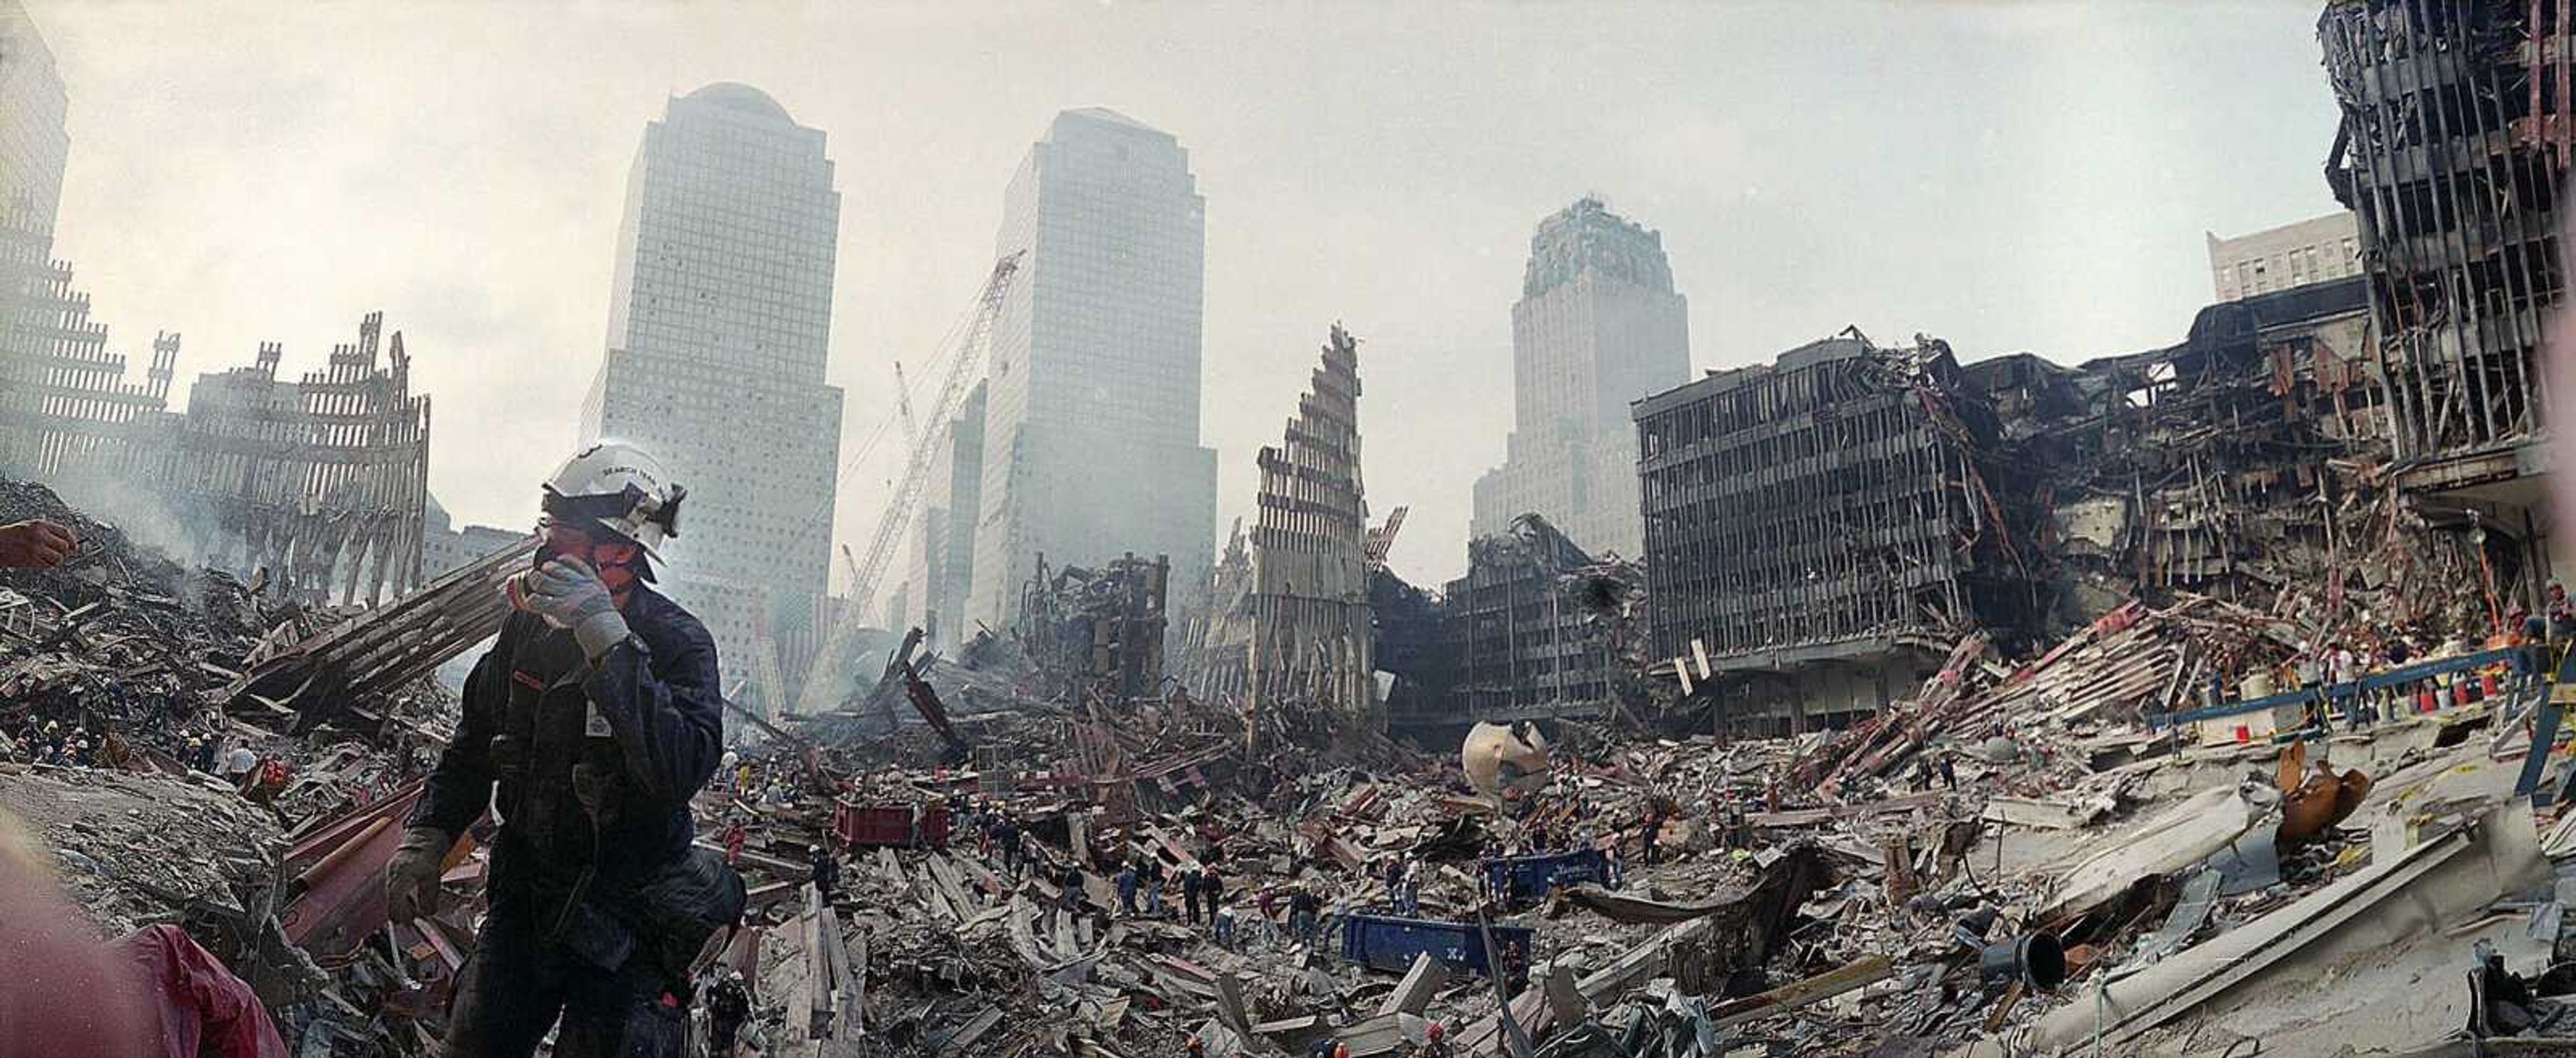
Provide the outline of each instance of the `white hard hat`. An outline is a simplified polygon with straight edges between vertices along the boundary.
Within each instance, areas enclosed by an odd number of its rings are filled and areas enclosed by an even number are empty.
[[[672,482],[661,463],[641,448],[627,442],[608,440],[590,444],[565,462],[543,485],[545,512],[552,516],[588,522],[628,539],[658,558],[657,546],[667,537],[677,535],[676,520],[685,489]]]

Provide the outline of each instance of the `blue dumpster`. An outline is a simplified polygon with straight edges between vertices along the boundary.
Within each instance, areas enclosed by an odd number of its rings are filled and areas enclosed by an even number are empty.
[[[1404,973],[1418,956],[1426,953],[1455,970],[1487,975],[1490,964],[1479,927],[1473,922],[1453,922],[1355,913],[1342,918],[1342,959],[1383,971]],[[1497,924],[1489,927],[1496,946],[1501,950],[1503,974],[1507,980],[1518,981],[1526,978],[1534,935],[1532,928]]]
[[[1620,883],[1609,857],[1598,848],[1565,852],[1489,858],[1480,863],[1488,891],[1499,896],[1510,893],[1513,898],[1504,900],[1505,906],[1515,906],[1542,896],[1554,885],[1594,884],[1613,889],[1619,888]]]

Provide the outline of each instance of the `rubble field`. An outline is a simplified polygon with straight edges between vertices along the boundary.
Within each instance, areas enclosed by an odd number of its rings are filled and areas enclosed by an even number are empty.
[[[740,970],[754,997],[742,1053],[804,1055],[1535,1055],[1562,1058],[2112,1054],[2178,1056],[2558,1053],[2576,1038],[2558,997],[2575,991],[2576,814],[2563,812],[2564,755],[2528,768],[2536,734],[2558,735],[2544,644],[2464,641],[2284,705],[2221,701],[2170,711],[2212,657],[2240,666],[2288,659],[2301,638],[2274,616],[2198,595],[2124,604],[2031,658],[2007,658],[1973,634],[1905,701],[1843,729],[1756,740],[1655,728],[1626,717],[1480,728],[1464,746],[1410,746],[1319,700],[1198,700],[1137,657],[1093,665],[1084,621],[1159,622],[1133,565],[1058,572],[1041,643],[988,631],[947,658],[905,639],[882,670],[824,714],[731,725],[736,748],[698,799],[701,844],[726,852],[749,883],[751,911],[703,967]],[[526,556],[506,551],[371,611],[306,605],[217,572],[180,570],[30,486],[0,483],[0,516],[64,519],[86,543],[65,568],[0,572],[0,791],[101,937],[179,926],[256,992],[295,1055],[424,1054],[473,940],[486,858],[480,843],[445,878],[451,898],[435,920],[386,922],[380,874],[455,705],[425,674],[474,644],[416,630],[485,618],[492,583]]]

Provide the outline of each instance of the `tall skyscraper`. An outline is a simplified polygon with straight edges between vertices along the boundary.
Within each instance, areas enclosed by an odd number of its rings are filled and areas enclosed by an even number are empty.
[[[68,95],[53,56],[21,2],[0,0],[0,476],[41,479],[63,488],[78,474],[122,486],[117,464],[125,448],[126,426],[139,416],[164,409],[178,348],[177,334],[157,336],[143,382],[128,383],[126,356],[108,351],[106,327],[89,318],[89,296],[74,289],[71,269],[52,254],[68,150]],[[74,493],[97,507],[95,492]]]
[[[67,127],[68,96],[53,56],[19,0],[0,0],[0,210],[17,209],[19,195],[25,196],[26,226],[52,231],[57,217],[69,146]]]
[[[1028,155],[1008,187],[998,251],[1028,253],[994,329],[982,455],[983,473],[967,618],[1000,628],[1017,615],[1019,593],[1041,556],[1052,567],[1100,564],[1127,553],[1169,555],[1173,584],[1204,584],[1213,548],[1215,452],[1199,443],[1204,204],[1176,138],[1106,109],[1088,108],[1061,113]]]
[[[1541,222],[1532,239],[1522,297],[1513,307],[1515,418],[1504,465],[1481,476],[1474,485],[1470,533],[1478,537],[1502,535],[1520,514],[1538,512],[1584,550],[1638,556],[1643,546],[1634,432],[1627,403],[1687,381],[1689,367],[1686,299],[1676,291],[1658,233],[1621,218],[1588,196]]]
[[[745,84],[717,83],[669,100],[664,118],[648,124],[630,173],[617,251],[605,357],[583,407],[582,439],[617,438],[638,442],[666,462],[688,492],[676,538],[666,546],[666,588],[704,619],[736,672],[747,672],[754,635],[794,633],[810,625],[828,576],[843,393],[825,383],[839,203],[823,131],[798,125],[777,101]]]

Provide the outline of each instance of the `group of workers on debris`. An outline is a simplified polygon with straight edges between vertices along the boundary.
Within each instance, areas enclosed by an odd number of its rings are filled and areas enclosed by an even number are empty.
[[[58,718],[38,721],[32,714],[22,718],[16,730],[0,735],[0,759],[20,758],[31,764],[75,768],[126,768],[136,750],[121,734],[112,730],[94,731],[78,726],[66,728]],[[244,796],[260,804],[269,804],[291,779],[294,767],[280,756],[259,753],[244,742],[222,750],[218,737],[190,732],[179,737],[186,754],[176,761],[182,766],[224,780]],[[366,786],[354,791],[363,804],[366,799]]]
[[[2576,606],[2558,582],[2546,586],[2541,610],[2535,614],[2516,601],[2487,621],[2466,614],[2449,636],[2405,627],[2358,631],[2303,641],[2291,656],[2271,664],[2248,663],[2233,651],[2222,653],[2202,689],[2203,705],[2212,706],[2265,694],[2257,686],[2300,692],[2323,687],[2348,688],[2335,694],[2334,716],[2324,697],[2309,701],[2307,725],[2324,729],[2338,723],[2353,731],[2406,714],[2474,704],[2497,694],[2517,669],[2525,673],[2545,672],[2555,659],[2548,649],[2576,641]],[[2470,669],[2449,669],[2420,676],[2373,679],[2426,662],[2477,654],[2489,651],[2516,651],[2520,661],[2498,659]],[[2479,636],[2478,627],[2490,627],[2490,634]]]

